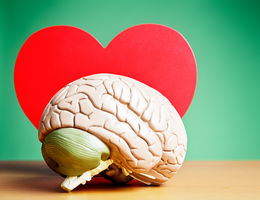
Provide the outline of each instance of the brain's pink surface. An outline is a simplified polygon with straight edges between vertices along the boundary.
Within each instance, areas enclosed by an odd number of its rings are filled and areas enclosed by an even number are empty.
[[[177,112],[168,100],[159,92],[144,84],[128,77],[110,74],[95,74],[77,80],[69,84],[60,90],[51,100],[46,107],[43,113],[39,128],[39,138],[42,142],[46,135],[54,129],[69,127],[77,128],[88,132],[96,136],[104,142],[110,148],[112,160],[116,163],[132,172],[131,176],[146,183],[160,184],[171,178],[182,165],[186,152],[187,138],[184,126],[180,117]]]

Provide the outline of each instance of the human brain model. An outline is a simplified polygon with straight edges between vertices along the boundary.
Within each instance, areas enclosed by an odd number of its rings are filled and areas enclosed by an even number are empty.
[[[60,90],[50,101],[43,112],[39,127],[39,138],[42,143],[42,154],[48,166],[61,175],[67,177],[62,184],[63,189],[70,191],[80,184],[84,184],[95,175],[100,173],[107,178],[115,182],[127,182],[134,178],[146,184],[159,185],[171,178],[182,165],[186,152],[187,138],[184,126],[180,116],[168,100],[160,93],[154,89],[136,80],[123,76],[111,74],[97,74],[81,78],[69,84]]]

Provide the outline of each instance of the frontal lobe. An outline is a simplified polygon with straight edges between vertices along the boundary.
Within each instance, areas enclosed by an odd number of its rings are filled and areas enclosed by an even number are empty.
[[[186,133],[180,117],[177,112],[167,99],[157,91],[142,83],[130,78],[122,76],[109,74],[95,74],[77,80],[69,84],[60,90],[51,100],[46,107],[43,113],[39,128],[39,138],[42,142],[47,134],[55,129],[67,127],[77,128],[88,132],[96,136],[104,142],[110,148],[111,156],[115,163],[124,168],[129,172],[131,176],[148,184],[160,184],[166,181],[175,174],[178,169],[182,164],[186,151],[186,146],[187,142]]]

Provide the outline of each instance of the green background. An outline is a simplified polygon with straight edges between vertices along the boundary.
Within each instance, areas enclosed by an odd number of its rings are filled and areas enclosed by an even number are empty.
[[[110,1],[61,0],[41,1],[21,1],[7,0],[1,1],[0,10],[0,133],[0,160],[12,160],[23,159],[27,160],[42,159],[40,152],[40,143],[37,137],[37,131],[25,116],[18,103],[14,89],[13,74],[16,57],[24,41],[34,32],[45,27],[55,25],[71,25],[84,29],[93,35],[105,46],[119,33],[125,29],[134,25],[145,23],[155,23],[169,26],[179,31],[189,42],[195,54],[198,68],[198,80],[196,93],[190,108],[183,119],[188,133],[188,145],[187,160],[195,160],[260,159],[259,101],[260,69],[260,3],[256,1],[163,1]]]

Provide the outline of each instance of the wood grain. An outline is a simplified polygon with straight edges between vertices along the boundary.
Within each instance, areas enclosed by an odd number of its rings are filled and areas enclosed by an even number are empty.
[[[211,199],[233,199],[240,200],[241,199],[260,200],[260,161],[185,161],[184,165],[177,175],[164,185],[160,186],[148,186],[133,180],[128,186],[116,186],[102,178],[98,177],[91,181],[86,186],[82,186],[70,193],[64,192],[60,187],[63,178],[55,174],[41,161],[0,161],[0,200],[7,200],[25,199],[72,200],[103,199],[110,200],[110,199],[117,200],[132,199],[134,200],[143,199],[175,200],[173,199],[183,200],[190,199],[194,200]]]

